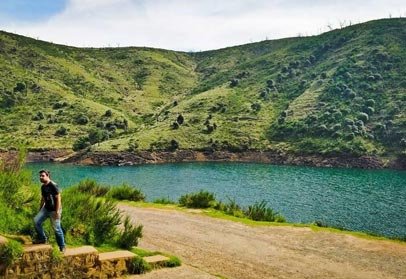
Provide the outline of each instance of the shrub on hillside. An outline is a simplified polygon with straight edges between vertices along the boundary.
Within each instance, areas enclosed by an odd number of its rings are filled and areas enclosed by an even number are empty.
[[[85,125],[89,122],[89,118],[85,115],[81,114],[82,115],[77,115],[75,118],[75,123],[81,125]]]
[[[231,88],[236,87],[239,83],[239,79],[234,78],[234,79],[231,80],[229,85]]]
[[[248,217],[253,220],[258,221],[282,222],[285,222],[285,219],[280,215],[272,209],[269,207],[267,207],[267,202],[263,200],[264,201],[258,202],[254,204],[249,206],[248,207],[245,213],[247,217]]]
[[[67,135],[68,131],[67,130],[64,126],[61,126],[61,127],[57,129],[54,135],[60,137],[60,136],[64,136]]]
[[[111,117],[112,115],[112,111],[109,109],[108,111],[107,109],[104,115],[106,117]]]
[[[38,112],[37,113],[37,114],[32,117],[33,122],[34,121],[38,121],[41,120],[45,118],[44,114],[40,111]]]
[[[142,257],[136,256],[130,261],[129,268],[129,273],[132,274],[142,274],[146,273],[152,269],[151,265],[145,261]]]
[[[116,244],[119,248],[130,250],[133,246],[137,246],[138,245],[138,241],[142,236],[142,230],[143,226],[141,225],[136,226],[131,223],[131,219],[127,216],[126,215],[124,222],[124,228],[118,237]]]
[[[207,191],[202,190],[196,193],[192,193],[180,196],[179,203],[183,206],[191,208],[208,208],[212,206],[215,202],[215,198],[214,194]]]
[[[95,180],[87,179],[80,181],[78,185],[77,184],[77,189],[79,192],[89,194],[93,196],[98,197],[105,196],[109,190],[109,188],[104,186],[99,185]]]
[[[73,147],[72,147],[74,151],[78,151],[86,148],[90,146],[91,145],[89,141],[88,137],[80,137],[73,143]]]
[[[139,201],[143,201],[145,200],[145,196],[141,191],[141,190],[126,184],[123,184],[123,185],[110,188],[107,195],[112,198],[119,200]]]
[[[365,113],[359,113],[357,117],[358,119],[363,121],[366,122],[369,120],[369,115]]]

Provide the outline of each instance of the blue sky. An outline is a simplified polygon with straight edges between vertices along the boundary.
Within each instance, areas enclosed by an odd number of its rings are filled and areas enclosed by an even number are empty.
[[[65,8],[68,0],[0,0],[0,17],[2,22],[6,20],[18,22],[19,21],[29,21],[27,22],[44,20],[55,15],[56,14],[62,12]]]
[[[83,47],[128,46],[145,46],[188,51],[195,51],[213,49],[263,40],[297,36],[316,35],[334,28],[380,18],[406,16],[406,0],[398,0],[288,0],[0,0],[0,30],[16,33],[57,43]]]

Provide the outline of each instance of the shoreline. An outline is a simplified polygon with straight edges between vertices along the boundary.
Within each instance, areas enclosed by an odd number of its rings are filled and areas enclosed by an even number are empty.
[[[281,165],[324,167],[357,168],[366,169],[389,169],[406,170],[406,158],[385,159],[375,156],[370,156],[366,155],[358,157],[340,155],[342,156],[301,155],[272,151],[245,151],[241,152],[219,151],[203,151],[189,150],[163,151],[138,151],[134,152],[118,151],[99,151],[79,152],[75,153],[67,149],[54,149],[56,150],[34,151],[27,152],[27,162],[50,162],[69,163],[81,165],[114,166],[127,166],[145,164],[157,164],[187,162],[232,162],[263,163]]]

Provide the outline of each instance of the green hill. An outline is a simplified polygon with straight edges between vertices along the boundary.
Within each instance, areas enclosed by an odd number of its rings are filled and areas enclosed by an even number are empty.
[[[0,146],[4,149],[12,148],[21,142],[33,149],[56,148],[84,148],[92,144],[92,150],[171,150],[178,149],[211,150],[281,150],[289,152],[332,155],[336,154],[394,156],[406,151],[406,19],[384,19],[351,26],[316,36],[291,38],[267,41],[205,52],[188,53],[148,48],[77,48],[54,44],[0,31]]]

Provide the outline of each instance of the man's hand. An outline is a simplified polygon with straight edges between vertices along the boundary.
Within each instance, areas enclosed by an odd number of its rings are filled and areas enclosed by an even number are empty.
[[[57,211],[56,210],[53,214],[53,219],[58,220],[56,219],[60,219],[61,216],[59,212]]]

